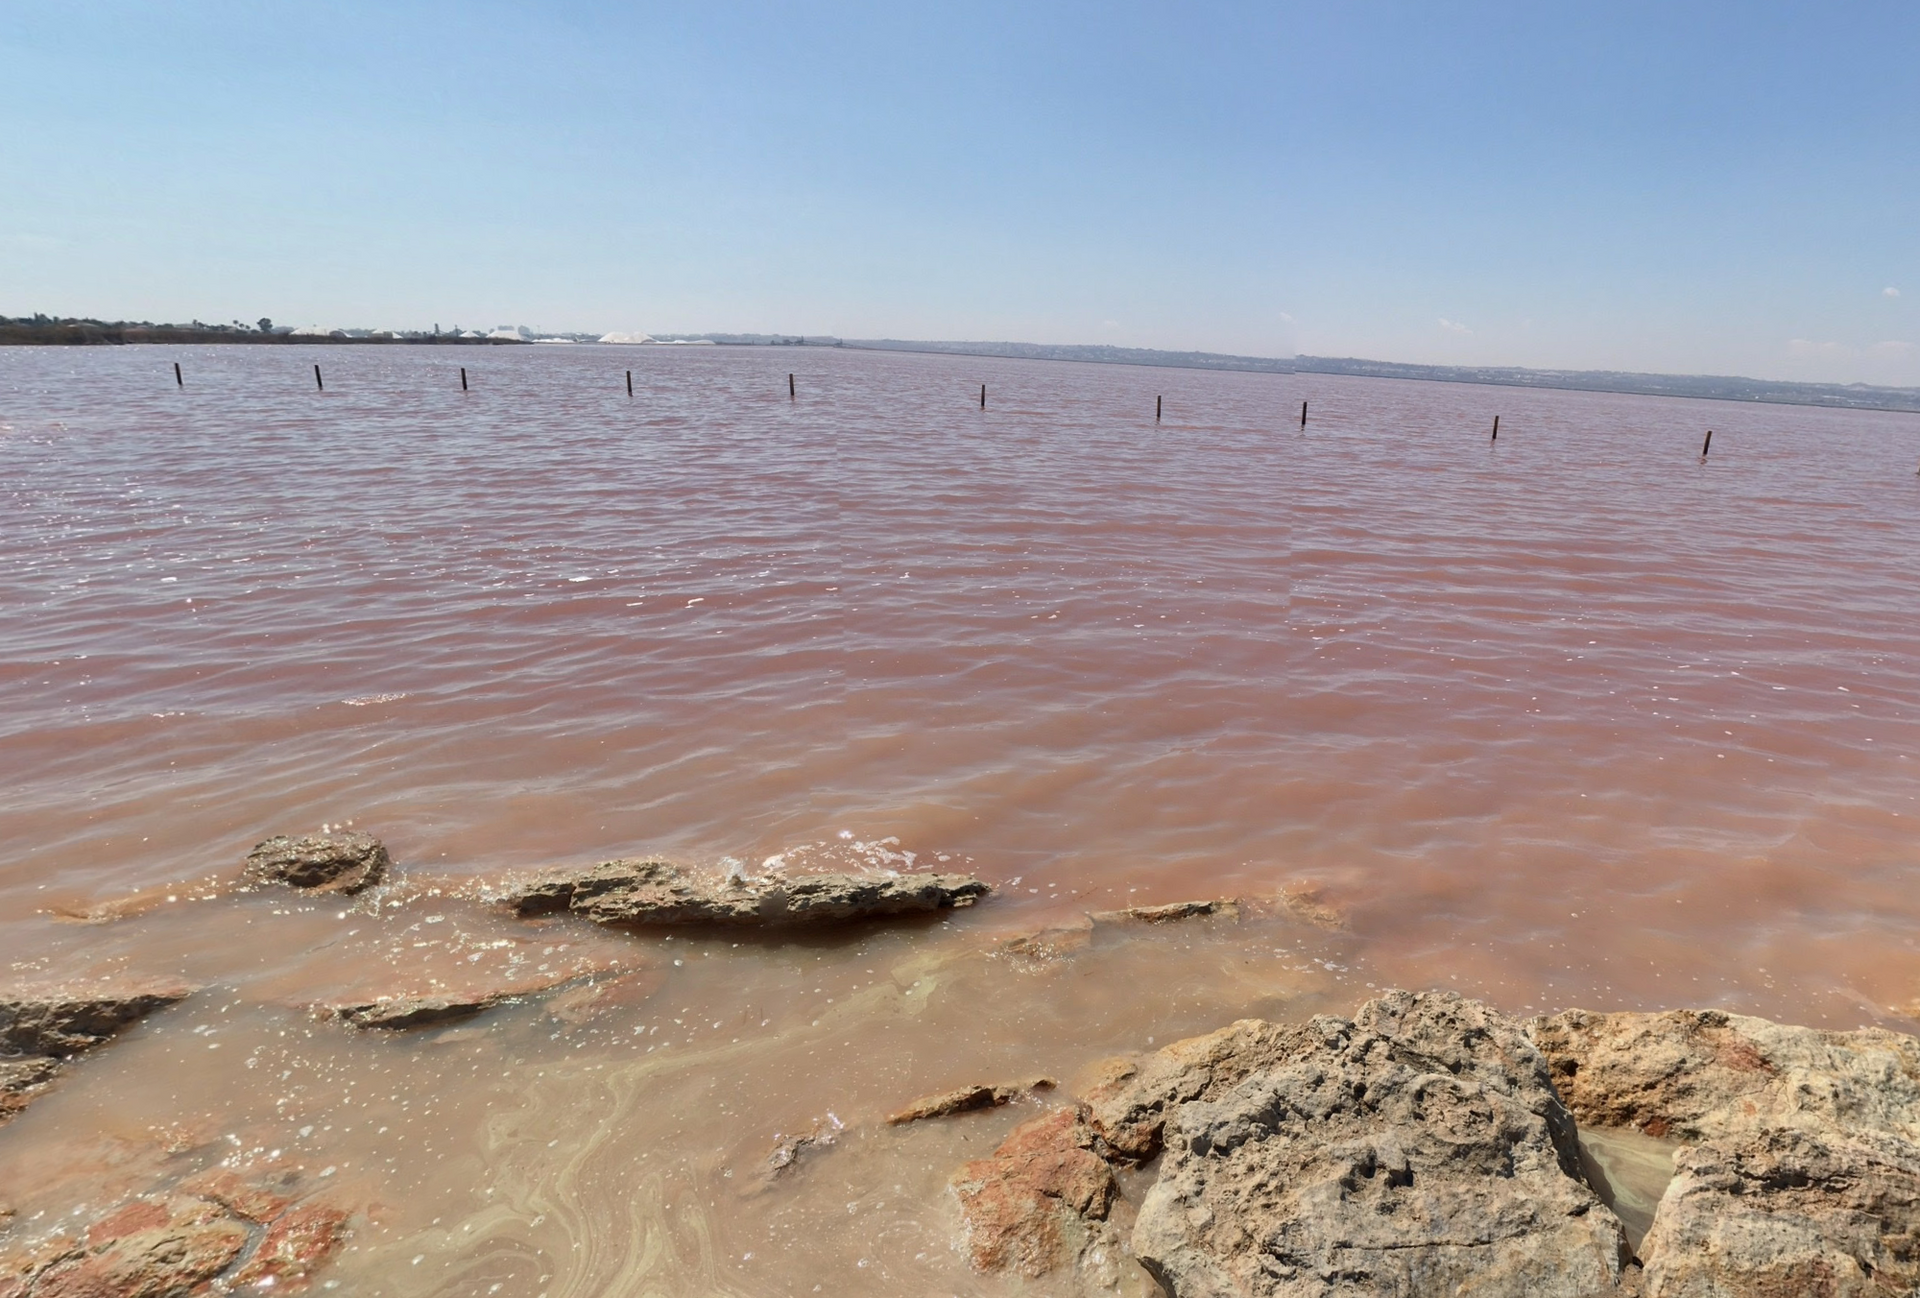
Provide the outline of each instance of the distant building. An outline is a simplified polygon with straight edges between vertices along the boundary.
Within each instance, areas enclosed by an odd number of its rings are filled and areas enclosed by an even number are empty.
[[[600,337],[598,341],[605,344],[646,344],[654,341],[648,334],[636,332],[610,332]]]

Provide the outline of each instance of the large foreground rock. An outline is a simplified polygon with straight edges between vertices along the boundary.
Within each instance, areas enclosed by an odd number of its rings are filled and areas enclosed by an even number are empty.
[[[247,857],[243,875],[250,884],[282,884],[313,893],[355,894],[381,882],[390,866],[389,852],[378,839],[363,833],[343,832],[321,836],[273,837],[257,845]]]
[[[970,905],[990,891],[988,885],[969,876],[940,874],[825,874],[747,878],[695,872],[662,860],[618,860],[582,869],[551,870],[506,890],[504,900],[521,917],[570,912],[603,924],[625,926],[703,925],[780,926],[841,923],[855,920],[932,912]]]
[[[1621,1224],[1578,1177],[1573,1123],[1549,1083],[1546,1063],[1516,1021],[1452,994],[1395,992],[1362,1006],[1352,1021],[1320,1016],[1269,1041],[1275,1060],[1216,1097],[1182,1102],[1166,1117],[1162,1171],[1142,1205],[1132,1241],[1135,1252],[1179,1298],[1237,1295],[1473,1295],[1477,1298],[1581,1298],[1618,1289],[1629,1256]]]
[[[1754,1298],[1910,1294],[1920,1288],[1920,1041],[1887,1031],[1827,1032],[1710,1011],[1600,1014],[1572,1011],[1533,1022],[1532,1035],[1549,1059],[1556,1083],[1583,1125],[1632,1128],[1684,1142],[1642,1249],[1648,1292],[1656,1298]]]
[[[13,989],[0,994],[0,1122],[18,1112],[55,1077],[65,1061],[103,1043],[125,1027],[188,996],[193,988],[173,982],[148,981]]]

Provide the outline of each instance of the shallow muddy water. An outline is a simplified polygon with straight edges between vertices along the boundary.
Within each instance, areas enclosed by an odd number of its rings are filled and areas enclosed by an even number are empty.
[[[0,352],[0,951],[16,981],[117,970],[185,977],[205,990],[81,1062],[0,1135],[0,1200],[28,1233],[118,1191],[217,1164],[291,1167],[364,1215],[328,1279],[356,1295],[1006,1292],[966,1267],[946,1177],[1044,1102],[894,1129],[879,1118],[920,1093],[1051,1075],[1243,1017],[1347,1012],[1375,986],[1450,986],[1514,1012],[1707,1005],[1817,1026],[1913,1028],[1920,1001],[1918,888],[1920,421],[1911,416],[1314,376],[1227,374],[787,348],[139,348]],[[568,920],[514,921],[460,894],[504,870],[646,852],[749,869],[911,864],[977,872],[996,894],[942,921],[785,941],[627,937]],[[397,882],[349,903],[227,890],[247,848],[268,835],[350,823],[387,841]],[[582,980],[456,1026],[392,1036],[315,1021],[314,1000],[446,984],[476,973]],[[1069,935],[1025,955],[995,945],[1114,905],[1237,895],[1269,901],[1237,918]],[[774,1177],[767,1155],[803,1133],[829,1138]],[[69,918],[134,894],[146,900],[110,923]]]

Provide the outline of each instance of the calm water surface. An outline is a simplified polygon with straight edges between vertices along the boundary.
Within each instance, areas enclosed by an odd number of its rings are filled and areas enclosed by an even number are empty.
[[[207,1162],[291,1161],[366,1213],[333,1277],[352,1293],[462,1294],[1002,1292],[964,1267],[944,1178],[1032,1108],[890,1131],[872,1120],[911,1096],[963,1082],[1052,1073],[1235,1018],[1347,1010],[1374,985],[1451,986],[1514,1011],[1709,1005],[1819,1025],[1914,1027],[1919,1007],[1920,421],[1910,416],[1328,377],[1230,374],[798,349],[131,348],[0,352],[0,950],[15,979],[123,970],[186,976],[209,990],[124,1037],[0,1133],[0,1196],[27,1231],[125,1179]],[[997,896],[944,924],[822,942],[665,941],[511,922],[455,896],[463,882],[522,867],[656,851],[694,862],[945,864],[990,879]],[[317,994],[429,976],[421,964],[634,970],[591,1004],[532,1000],[462,1027],[395,1039],[348,1035],[301,1008]],[[211,889],[262,836],[348,822],[385,838],[402,882],[348,908]],[[1055,963],[993,955],[995,942],[1122,901],[1294,894],[1329,912],[1107,936]],[[780,1136],[835,1130],[836,1146],[769,1183],[764,1158]],[[106,925],[62,918],[137,893],[158,907]]]

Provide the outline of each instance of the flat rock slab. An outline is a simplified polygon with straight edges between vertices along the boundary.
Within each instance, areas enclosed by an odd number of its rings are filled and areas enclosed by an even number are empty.
[[[971,905],[990,891],[988,884],[968,876],[924,873],[859,875],[831,874],[745,878],[692,871],[662,860],[619,860],[586,868],[549,871],[504,890],[503,899],[521,917],[568,912],[608,925],[628,927],[711,925],[777,927],[836,924],[866,919],[928,913]]]
[[[1723,1295],[1883,1295],[1920,1289],[1920,1040],[1877,1029],[1833,1033],[1711,1011],[1600,1014],[1573,1011],[1532,1022],[1531,1034],[1549,1060],[1556,1083],[1583,1125],[1630,1128],[1685,1141],[1641,1249],[1648,1291],[1657,1298],[1719,1298]]]
[[[386,847],[377,839],[364,833],[347,832],[327,835],[295,837],[277,836],[259,843],[248,855],[243,871],[245,879],[253,885],[281,884],[308,892],[353,895],[381,882],[391,865]]]
[[[0,993],[0,1122],[14,1115],[50,1084],[66,1060],[102,1044],[125,1027],[190,995],[193,988],[172,981],[19,988]]]
[[[1548,1081],[1547,1064],[1518,1022],[1451,993],[1392,993],[1363,1005],[1352,1021],[1323,1016],[1296,1027],[1248,1024],[1165,1051],[1167,1062],[1139,1069],[1137,1089],[1110,1091],[1107,1121],[1139,1150],[1141,1114],[1161,1114],[1164,1161],[1133,1228],[1133,1250],[1177,1298],[1472,1294],[1477,1298],[1582,1298],[1618,1290],[1628,1258],[1623,1228],[1579,1177],[1573,1122]],[[1251,1066],[1233,1058],[1235,1044],[1254,1053]]]

